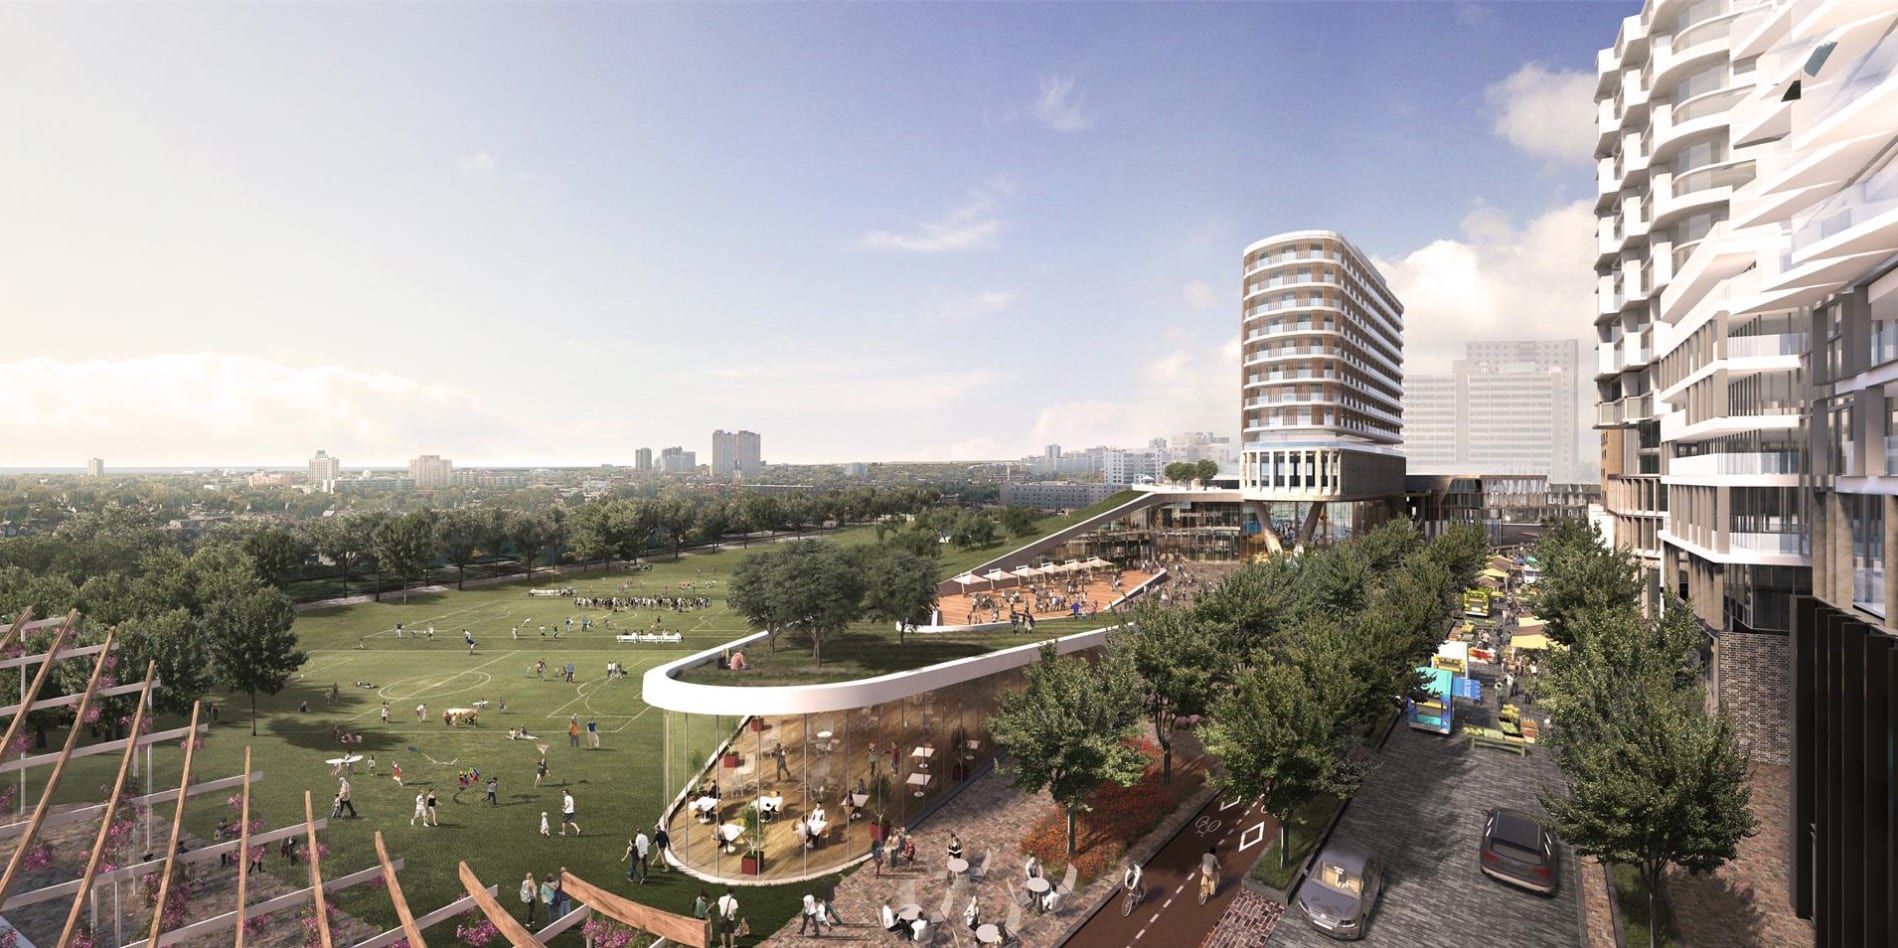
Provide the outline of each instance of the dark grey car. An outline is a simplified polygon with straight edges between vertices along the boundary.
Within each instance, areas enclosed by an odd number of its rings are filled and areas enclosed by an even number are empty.
[[[1481,843],[1479,859],[1481,871],[1492,878],[1542,894],[1554,894],[1560,876],[1558,852],[1553,835],[1537,823],[1531,815],[1519,810],[1496,808],[1488,812]]]
[[[1310,875],[1300,888],[1294,903],[1308,923],[1322,933],[1339,940],[1355,940],[1363,937],[1365,927],[1383,884],[1381,865],[1377,858],[1350,845],[1334,843],[1326,848],[1315,862]]]

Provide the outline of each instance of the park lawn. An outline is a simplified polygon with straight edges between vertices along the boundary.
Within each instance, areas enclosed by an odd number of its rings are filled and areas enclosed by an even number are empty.
[[[1141,492],[1125,489],[1095,504],[1065,514],[1045,517],[1038,521],[1032,534],[1026,537],[1012,538],[986,546],[967,550],[959,550],[949,546],[944,547],[939,562],[939,580],[946,580],[983,564],[999,556],[1134,499]]]
[[[1038,620],[1033,635],[1001,631],[906,635],[901,643],[893,627],[882,622],[856,622],[848,632],[824,642],[822,666],[815,664],[808,639],[790,634],[780,636],[775,652],[762,643],[745,648],[747,671],[735,674],[708,663],[683,671],[678,678],[695,683],[749,686],[768,686],[829,683],[879,676],[1096,629],[1117,621],[1109,616],[1090,617]]]

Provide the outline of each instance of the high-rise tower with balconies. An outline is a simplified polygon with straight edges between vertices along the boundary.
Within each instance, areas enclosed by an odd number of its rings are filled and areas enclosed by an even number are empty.
[[[1275,235],[1246,247],[1243,258],[1241,490],[1275,548],[1283,538],[1299,545],[1349,536],[1389,519],[1404,491],[1405,460],[1396,448],[1402,443],[1402,306],[1366,255],[1335,231],[1307,230]]]

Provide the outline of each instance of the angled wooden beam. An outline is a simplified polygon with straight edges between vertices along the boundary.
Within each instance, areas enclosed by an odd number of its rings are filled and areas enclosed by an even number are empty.
[[[129,738],[116,739],[83,746],[72,750],[69,756],[72,761],[122,750],[128,740],[143,746],[179,740],[186,736],[190,729],[181,727],[162,731],[155,731]],[[26,770],[55,763],[61,757],[60,752],[10,759],[0,762],[0,774]],[[200,725],[207,729],[209,725]]]
[[[63,810],[49,815],[42,825],[42,831],[58,826],[91,821],[104,811],[104,803],[99,803]],[[246,780],[243,776],[234,776],[209,781],[189,787],[187,793],[191,798],[227,791],[237,792]],[[153,793],[128,798],[127,802],[138,807],[155,807],[175,801],[179,792],[171,787]],[[25,828],[25,819],[18,822],[0,824],[0,843],[10,839]],[[253,774],[253,779],[263,780],[263,773]]]
[[[333,948],[327,913],[326,896],[322,879],[311,791],[305,790],[305,802],[309,872],[314,898],[315,915],[317,922],[320,948]]]
[[[466,891],[490,922],[494,924],[510,945],[520,948],[536,948],[543,945],[524,925],[512,917],[499,903],[464,860],[459,863],[458,874]]]
[[[381,832],[377,830],[374,834],[375,847],[387,888],[408,941],[411,948],[427,948],[404,896],[393,866],[389,858]]]
[[[464,895],[426,914],[417,917],[415,921],[417,927],[424,930],[446,920],[475,911],[478,907],[473,898]],[[397,942],[408,940],[405,931],[399,926],[355,943],[354,948],[388,948]],[[488,886],[489,896],[494,894],[495,886]]]
[[[565,892],[584,905],[640,931],[661,937],[674,944],[696,948],[708,948],[705,921],[668,912],[629,900],[597,887],[561,868],[561,876]]]
[[[69,948],[79,925],[95,875],[102,860],[122,791],[138,748],[137,742],[129,742],[126,747],[109,796],[106,802],[106,808],[82,873],[79,890],[72,902],[64,928],[57,943],[57,948]],[[156,673],[156,662],[151,660],[143,684],[143,689],[131,723],[131,733],[138,734],[144,725],[149,704],[150,692]],[[73,727],[76,732],[79,723],[76,720]],[[154,909],[154,915],[160,914],[159,909]]]
[[[182,944],[199,944],[199,940],[224,931],[236,922],[237,912],[225,912],[164,933],[155,944],[161,947]],[[269,915],[284,911],[295,911],[308,904],[312,894],[311,888],[306,887],[256,903],[249,907],[249,915]],[[369,882],[380,876],[380,867],[370,867],[338,878],[325,880],[322,889],[333,892]],[[149,948],[155,943],[143,938],[122,944],[119,948]]]
[[[27,713],[49,675],[61,649],[67,638],[66,634],[77,615],[76,609],[62,626],[27,690],[22,696],[22,711],[13,717],[0,741],[0,758],[10,753],[13,743],[28,717]],[[109,632],[108,643],[111,636]]]
[[[74,896],[78,889],[78,879],[70,879],[63,882],[10,895],[5,905],[5,910],[14,910],[25,906]],[[95,886],[116,883],[129,884],[156,873],[163,866],[163,860],[155,859],[99,874],[95,880]],[[177,854],[177,864],[181,867],[208,863],[212,858],[235,853],[239,844],[236,839],[223,843],[201,847]],[[304,832],[304,824],[292,824],[288,826],[252,835],[250,842],[254,845],[266,845],[283,839],[300,837]],[[169,941],[173,932],[162,934],[160,941]],[[326,820],[318,819],[318,830],[325,828]],[[259,914],[257,906],[252,905],[250,914]],[[333,890],[336,886],[326,882],[326,886]]]
[[[182,829],[182,823],[192,778],[194,756],[198,740],[194,734],[199,721],[202,701],[194,702],[191,717],[191,727],[194,733],[186,739],[178,796],[163,865],[160,874],[149,937],[155,941],[162,927],[163,907],[168,896]],[[249,752],[246,748],[246,777],[248,776]],[[248,780],[245,785],[248,792]]]
[[[245,936],[248,867],[251,863],[250,852],[250,785],[248,779],[243,787],[240,814],[238,883],[236,893],[236,923],[235,948],[243,948]],[[247,744],[245,752],[245,771],[247,778],[252,768],[252,748]],[[156,944],[158,936],[155,928],[150,940]]]
[[[0,654],[3,654],[8,646],[12,645],[23,629],[30,621],[33,613],[31,608],[24,608],[7,630],[4,637],[0,639]]]
[[[52,800],[82,729],[77,724],[84,719],[87,707],[101,677],[117,630],[108,630],[104,644],[106,648],[100,652],[80,703],[74,725],[70,728],[67,741],[48,778],[40,799],[14,852],[0,878],[0,905],[4,905],[8,894],[20,876],[26,856],[51,805]],[[36,690],[53,662],[49,652],[48,660],[32,687]],[[25,714],[15,717],[15,725],[25,719]],[[9,728],[7,740],[11,741],[13,729]]]

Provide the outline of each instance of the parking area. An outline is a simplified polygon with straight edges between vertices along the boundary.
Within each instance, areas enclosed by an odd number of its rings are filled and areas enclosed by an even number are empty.
[[[1354,844],[1380,855],[1386,866],[1386,884],[1362,942],[1372,946],[1495,945],[1516,948],[1574,948],[1582,943],[1574,852],[1563,845],[1560,886],[1553,897],[1538,896],[1488,879],[1478,870],[1478,850],[1484,813],[1492,806],[1511,806],[1539,814],[1538,792],[1560,784],[1560,773],[1547,749],[1533,747],[1526,757],[1492,748],[1472,748],[1465,739],[1417,732],[1400,725],[1390,738],[1361,791],[1344,816],[1332,839]],[[1289,909],[1269,940],[1270,946],[1328,946],[1336,943],[1310,928],[1295,909]],[[1473,720],[1493,716],[1493,698],[1486,713],[1460,701],[1458,711]]]

